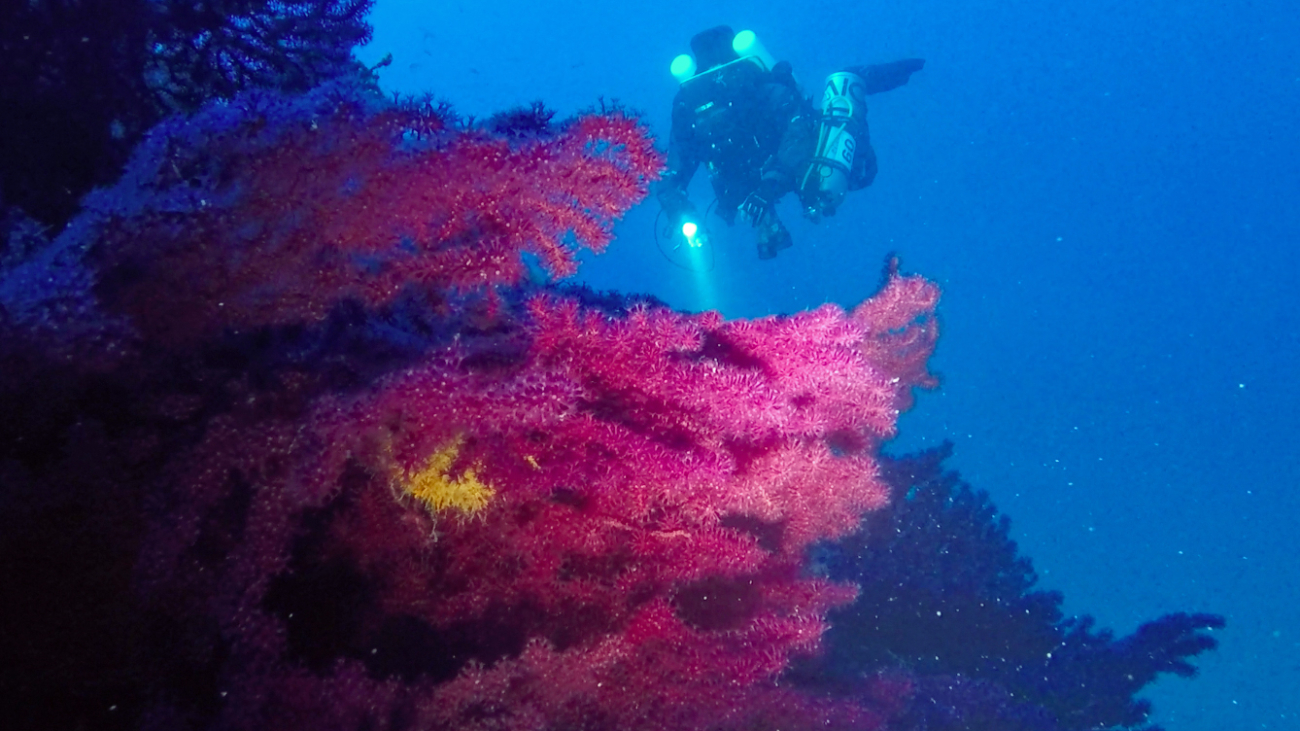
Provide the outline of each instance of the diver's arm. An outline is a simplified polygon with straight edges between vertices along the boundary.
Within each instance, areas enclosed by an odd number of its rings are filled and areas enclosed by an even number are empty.
[[[652,191],[668,217],[668,227],[674,237],[680,234],[690,247],[699,247],[708,244],[708,234],[698,213],[688,196],[688,186],[699,164],[695,158],[685,153],[681,144],[674,144],[677,140],[670,142],[667,167],[660,179],[653,184]]]
[[[684,151],[680,140],[670,138],[667,165],[660,179],[653,184],[653,193],[668,215],[675,217],[693,208],[687,193],[690,182],[699,165],[698,161]]]
[[[651,191],[675,224],[681,216],[694,210],[688,196],[689,185],[700,163],[696,153],[690,111],[680,98],[675,101],[665,170]]]
[[[763,167],[759,196],[772,203],[797,187],[797,177],[806,164],[816,141],[816,127],[811,108],[800,94],[796,86],[781,84],[769,85],[767,103],[769,118],[783,121],[779,146],[774,154]]]
[[[850,67],[844,70],[855,74],[863,79],[868,95],[892,90],[907,83],[911,74],[922,69],[925,63],[924,59],[904,59],[888,63],[867,65]]]

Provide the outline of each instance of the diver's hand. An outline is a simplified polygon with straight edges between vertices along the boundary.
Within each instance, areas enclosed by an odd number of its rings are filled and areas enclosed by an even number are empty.
[[[910,58],[887,63],[865,66],[853,67],[846,70],[858,75],[863,79],[865,93],[869,95],[891,90],[907,83],[911,75],[924,67],[926,60],[917,58]]]
[[[758,226],[772,205],[772,202],[762,195],[758,190],[749,194],[737,209],[740,215],[753,226]]]

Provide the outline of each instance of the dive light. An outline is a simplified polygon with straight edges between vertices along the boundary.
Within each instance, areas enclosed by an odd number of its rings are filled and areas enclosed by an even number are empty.
[[[765,71],[770,71],[776,66],[776,61],[759,40],[754,32],[750,30],[742,30],[734,36],[732,46],[734,51],[740,59],[758,63]]]
[[[742,30],[733,37],[732,48],[738,58],[722,66],[740,62],[753,63],[765,71],[770,71],[777,65],[774,57],[769,53],[753,31],[749,30]],[[671,63],[670,70],[674,78],[680,83],[685,83],[699,76],[704,76],[720,66],[715,66],[708,69],[699,69],[696,61],[691,54],[684,53],[675,57]]]
[[[691,248],[700,248],[704,243],[705,236],[700,232],[699,226],[694,221],[688,220],[681,225],[681,231],[687,242]]]
[[[683,82],[694,76],[696,69],[696,63],[693,57],[689,54],[681,54],[674,58],[671,64],[670,70],[675,79],[679,82]]]

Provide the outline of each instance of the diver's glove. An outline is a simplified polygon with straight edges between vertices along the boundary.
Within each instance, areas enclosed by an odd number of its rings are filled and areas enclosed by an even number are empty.
[[[772,207],[771,202],[765,199],[758,192],[754,192],[749,194],[743,202],[739,205],[738,211],[742,218],[753,226],[758,226],[760,222],[770,208]]]
[[[909,58],[887,63],[849,67],[844,70],[859,76],[863,81],[863,88],[866,94],[870,95],[884,92],[894,89],[907,83],[911,75],[923,69],[926,60],[915,58]]]
[[[760,184],[757,189],[750,193],[740,205],[737,210],[744,219],[756,228],[771,209],[773,210],[775,202],[780,196],[779,184],[775,181],[765,179]]]

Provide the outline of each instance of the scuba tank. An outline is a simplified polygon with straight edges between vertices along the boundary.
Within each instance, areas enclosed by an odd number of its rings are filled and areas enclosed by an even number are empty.
[[[865,128],[867,108],[865,83],[861,77],[846,70],[829,74],[825,82],[821,111],[821,121],[816,149],[800,186],[800,197],[805,206],[808,217],[815,219],[823,215],[833,215],[849,189],[858,140]]]

